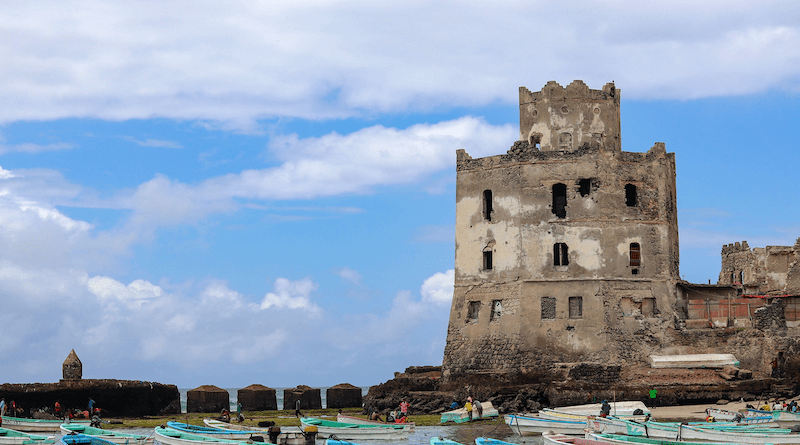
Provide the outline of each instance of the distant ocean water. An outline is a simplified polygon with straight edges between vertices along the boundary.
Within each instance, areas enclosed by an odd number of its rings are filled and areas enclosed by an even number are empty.
[[[232,412],[236,410],[238,399],[238,390],[242,388],[224,388],[229,394],[231,409]],[[194,388],[179,388],[181,407],[181,412],[186,414],[187,408],[187,392]],[[273,388],[276,390],[276,394],[278,409],[285,409],[283,405],[283,396],[285,388],[284,387]],[[326,391],[329,387],[320,387],[321,401],[323,408],[327,408]],[[361,387],[363,396],[366,396],[370,386]]]

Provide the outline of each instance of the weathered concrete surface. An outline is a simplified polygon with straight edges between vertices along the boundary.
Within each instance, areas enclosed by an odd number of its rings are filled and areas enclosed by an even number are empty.
[[[80,380],[82,377],[82,364],[80,360],[74,350],[73,348],[62,365],[62,370],[63,380]]]
[[[25,415],[29,416],[41,409],[52,413],[55,402],[59,401],[65,409],[86,409],[90,398],[96,402],[95,406],[101,409],[104,416],[128,416],[133,417],[149,415],[170,414],[180,413],[180,397],[177,386],[152,382],[104,379],[83,379],[79,380],[63,380],[58,383],[6,384],[0,385],[0,397],[4,397],[7,402],[13,400],[24,409]]]
[[[300,402],[299,409],[322,409],[321,396],[320,388],[314,388],[304,385],[300,385],[295,388],[288,388],[284,390],[284,409],[290,410],[296,408],[298,400]]]
[[[220,412],[224,409],[230,409],[230,396],[228,391],[213,385],[202,385],[187,392],[187,412],[212,413]]]
[[[326,391],[326,408],[345,408],[362,407],[363,403],[362,388],[346,383],[342,383],[329,388]]]
[[[278,410],[276,390],[259,384],[253,384],[243,388],[239,389],[237,393],[237,401],[242,404],[242,409],[249,411]]]

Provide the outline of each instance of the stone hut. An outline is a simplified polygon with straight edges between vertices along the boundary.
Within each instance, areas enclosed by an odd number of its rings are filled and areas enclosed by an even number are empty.
[[[253,384],[247,387],[239,389],[237,394],[238,402],[241,403],[243,410],[253,411],[274,410],[278,410],[277,403],[276,390],[259,384]]]
[[[229,393],[225,390],[213,385],[202,385],[187,392],[187,412],[198,412],[202,413],[219,412],[225,409],[230,409],[230,400]]]
[[[326,390],[327,408],[360,408],[363,406],[362,393],[362,389],[348,383],[342,383],[329,388]]]
[[[295,388],[288,388],[284,390],[284,409],[290,410],[295,408],[298,400],[300,403],[300,409],[322,409],[320,389],[311,387],[304,385],[300,385]]]
[[[73,348],[65,360],[62,366],[62,370],[63,380],[82,380],[82,364],[80,360],[74,350]]]

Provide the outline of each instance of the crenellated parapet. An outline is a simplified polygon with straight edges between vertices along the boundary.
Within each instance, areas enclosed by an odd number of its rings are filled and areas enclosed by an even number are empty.
[[[533,92],[524,87],[520,87],[519,94],[520,118],[520,141],[526,141],[538,150],[547,151],[574,151],[591,145],[607,150],[617,151],[621,150],[620,139],[620,91],[611,83],[606,84],[601,90],[590,89],[582,80],[575,80],[565,88],[553,81],[548,82],[541,91]]]

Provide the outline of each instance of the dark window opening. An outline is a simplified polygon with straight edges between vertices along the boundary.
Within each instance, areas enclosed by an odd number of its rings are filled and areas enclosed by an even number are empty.
[[[637,187],[632,184],[625,184],[626,204],[627,206],[632,207],[637,205]]]
[[[478,319],[478,316],[480,308],[481,303],[478,301],[470,301],[469,304],[468,308],[467,321],[474,321]]]
[[[730,277],[731,283],[732,284],[736,282],[735,277],[735,272],[732,272]]]
[[[637,243],[630,243],[630,267],[640,267],[641,262],[641,258],[640,245]]]
[[[493,268],[492,259],[492,252],[491,250],[489,251],[484,251],[483,254],[483,269],[486,270],[490,270]]]
[[[568,253],[568,246],[564,243],[556,243],[553,248],[554,262],[554,266],[566,266],[569,264]]]
[[[487,221],[491,221],[491,217],[493,209],[492,206],[492,190],[485,190],[483,193],[484,205],[483,214],[484,212],[484,217]]]
[[[552,185],[553,202],[552,205],[552,210],[555,215],[559,218],[566,218],[566,185],[561,183]]]
[[[541,139],[542,135],[539,133],[534,133],[536,134],[532,134],[529,138],[529,143],[530,145],[538,150],[541,148]]]
[[[493,321],[499,319],[501,315],[502,311],[502,304],[501,300],[493,300],[492,305],[492,311],[490,317],[490,321]]]
[[[582,318],[582,297],[569,297],[569,318],[574,319],[578,318]]]
[[[579,192],[582,197],[584,197],[590,195],[591,189],[591,179],[580,179],[579,182]]]
[[[556,319],[556,302],[555,298],[549,297],[542,297],[541,302],[541,319]]]
[[[744,283],[743,275],[743,271],[740,271],[739,274],[739,283]]]

